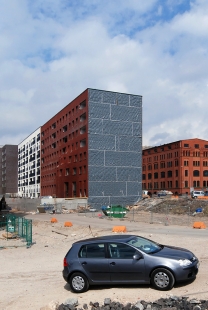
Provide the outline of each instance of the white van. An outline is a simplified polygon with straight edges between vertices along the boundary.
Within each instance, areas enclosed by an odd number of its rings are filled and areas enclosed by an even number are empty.
[[[196,198],[200,196],[204,196],[204,192],[202,191],[192,191],[191,196],[192,198]]]

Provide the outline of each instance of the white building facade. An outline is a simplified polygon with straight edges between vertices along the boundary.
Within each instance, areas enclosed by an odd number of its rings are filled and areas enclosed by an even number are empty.
[[[21,197],[36,198],[40,196],[40,127],[35,131],[18,145],[18,195]]]

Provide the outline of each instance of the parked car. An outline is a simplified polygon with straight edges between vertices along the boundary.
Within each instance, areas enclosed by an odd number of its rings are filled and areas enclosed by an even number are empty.
[[[89,286],[94,285],[134,284],[152,284],[155,289],[162,290],[170,290],[176,282],[194,279],[198,272],[199,262],[193,253],[186,249],[170,246],[160,244],[139,236],[133,235],[111,235],[78,241],[74,243],[66,255],[63,261],[63,276],[65,281],[69,283],[72,291],[76,293],[81,293],[88,290]]]
[[[202,191],[192,191],[191,193],[191,197],[194,198],[196,198],[200,196],[204,196],[204,192]]]

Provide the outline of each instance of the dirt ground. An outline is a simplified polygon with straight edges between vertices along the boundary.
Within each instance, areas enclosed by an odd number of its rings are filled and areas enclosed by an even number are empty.
[[[48,214],[34,214],[26,216],[33,219],[33,240],[34,244],[28,249],[21,240],[4,240],[0,230],[0,253],[1,265],[0,288],[0,309],[5,310],[32,309],[37,310],[46,305],[53,300],[62,303],[68,298],[78,298],[80,308],[84,303],[88,303],[91,301],[103,303],[104,299],[108,297],[115,301],[125,303],[129,302],[134,303],[140,300],[153,301],[163,297],[165,298],[171,295],[178,296],[186,296],[190,298],[204,299],[208,300],[208,270],[207,266],[208,258],[208,249],[207,245],[208,235],[208,229],[194,229],[191,227],[183,227],[175,225],[167,226],[156,224],[124,222],[114,219],[110,221],[106,219],[91,218],[74,214],[65,214],[55,215],[59,223],[51,224],[50,220],[52,216]],[[112,228],[119,225],[125,225],[127,229],[127,233],[140,235],[151,239],[161,243],[187,248],[192,251],[200,259],[200,267],[196,280],[191,283],[180,284],[176,284],[172,290],[167,292],[156,291],[150,286],[141,286],[91,287],[89,291],[81,294],[75,294],[71,292],[69,286],[62,277],[63,258],[73,242],[80,239],[97,236],[112,234]],[[64,221],[72,221],[73,227],[64,227]]]

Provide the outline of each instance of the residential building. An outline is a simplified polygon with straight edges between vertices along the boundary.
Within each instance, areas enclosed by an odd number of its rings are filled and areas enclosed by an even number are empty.
[[[63,197],[67,198],[76,197],[88,197],[88,203],[93,206],[98,206],[116,204],[131,204],[137,201],[141,196],[141,192],[142,130],[142,96],[92,89],[88,88],[41,127],[41,196],[51,195],[55,197]]]
[[[5,145],[0,147],[0,194],[3,195],[7,194],[12,195],[17,195],[17,190],[18,192],[17,185],[17,180],[18,176],[17,167],[17,162],[18,146],[16,145],[11,145],[7,144]]]
[[[40,196],[40,128],[39,128],[31,134],[18,145],[18,195],[21,197],[25,197],[36,198]]]
[[[168,190],[173,192],[174,194],[178,195],[190,194],[191,190],[208,189],[208,141],[196,138],[193,139],[181,140],[162,145],[149,148],[142,151],[142,188],[148,190],[150,194],[155,194],[161,190]]]

